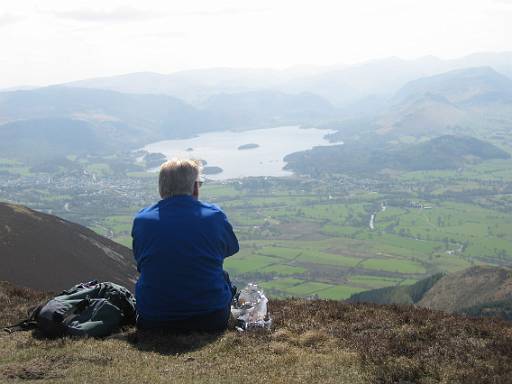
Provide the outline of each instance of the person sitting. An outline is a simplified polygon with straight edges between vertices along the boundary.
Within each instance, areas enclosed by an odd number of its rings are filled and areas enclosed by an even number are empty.
[[[136,286],[137,325],[139,329],[164,329],[178,331],[219,331],[227,328],[230,312],[230,307],[234,291],[228,275],[223,269],[223,260],[239,251],[239,243],[226,216],[218,206],[200,201],[199,196],[201,166],[199,162],[187,159],[173,159],[161,165],[159,176],[159,190],[162,200],[153,205],[143,209],[134,218],[132,232],[134,257],[140,274]]]

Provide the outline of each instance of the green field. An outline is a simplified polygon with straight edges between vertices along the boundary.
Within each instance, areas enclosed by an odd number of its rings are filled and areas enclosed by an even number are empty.
[[[479,264],[512,265],[512,199],[509,194],[486,195],[485,199],[447,198],[446,194],[458,193],[483,187],[481,183],[451,171],[433,171],[429,172],[411,172],[398,175],[397,184],[409,183],[419,190],[426,185],[432,190],[429,198],[418,198],[414,192],[396,202],[392,193],[374,192],[343,195],[332,190],[328,195],[322,187],[315,191],[286,190],[275,183],[275,188],[257,191],[234,184],[231,190],[225,185],[206,185],[203,191],[206,199],[217,201],[225,210],[232,221],[244,250],[241,256],[236,255],[226,262],[226,268],[241,281],[258,281],[273,295],[308,296],[342,299],[362,290],[411,283],[438,271],[455,271]],[[512,173],[503,169],[503,163],[498,162],[498,167],[478,165],[469,174],[478,178],[490,170],[494,178],[512,180]],[[507,200],[511,211],[501,211],[493,204]],[[369,220],[374,213],[374,229],[369,228]]]
[[[224,209],[233,225],[241,244],[241,252],[226,260],[225,266],[238,285],[253,281],[258,282],[272,296],[293,296],[344,299],[359,291],[402,284],[409,284],[439,271],[455,271],[477,264],[512,264],[512,215],[475,202],[433,199],[410,198],[400,203],[389,201],[389,195],[381,193],[363,193],[351,196],[329,195],[319,191],[288,190],[275,181],[272,189],[259,190],[234,183],[210,183],[203,187],[202,192],[205,200],[213,201]],[[130,247],[132,215],[121,214],[106,217],[92,227],[96,230]],[[449,172],[439,172],[434,175],[440,178],[449,177]],[[368,226],[371,214],[375,214],[373,230]],[[405,174],[405,180],[418,177],[422,174]]]

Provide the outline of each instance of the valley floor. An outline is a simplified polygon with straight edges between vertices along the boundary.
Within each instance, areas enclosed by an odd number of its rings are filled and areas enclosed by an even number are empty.
[[[392,171],[368,176],[318,172],[314,176],[260,177],[218,182],[207,180],[201,191],[201,199],[218,204],[227,214],[241,243],[241,251],[226,260],[225,266],[236,285],[241,287],[250,282],[257,282],[271,298],[297,297],[341,300],[359,292],[377,288],[408,285],[439,272],[453,272],[480,265],[512,266],[512,158],[490,160],[455,169],[415,171]],[[88,227],[98,233],[131,248],[131,228],[134,215],[143,207],[158,201],[156,174],[144,171],[151,165],[140,165],[132,154],[119,153],[111,156],[70,156],[50,169],[36,168],[11,159],[0,159],[0,200],[22,204],[39,211],[53,214]],[[494,142],[508,148],[510,139],[506,143]],[[11,230],[6,221],[4,231]]]
[[[8,383],[36,381],[40,383],[92,382],[127,383],[165,383],[169,382],[192,383],[228,383],[232,382],[301,383],[507,383],[512,375],[512,324],[488,319],[471,319],[413,307],[358,305],[322,300],[291,300],[271,300],[270,312],[274,320],[273,331],[239,333],[233,330],[215,335],[194,334],[185,336],[137,333],[133,327],[104,340],[67,338],[52,340],[41,339],[29,332],[0,333],[0,381]],[[26,309],[48,296],[0,283],[0,327],[14,322],[25,316]]]

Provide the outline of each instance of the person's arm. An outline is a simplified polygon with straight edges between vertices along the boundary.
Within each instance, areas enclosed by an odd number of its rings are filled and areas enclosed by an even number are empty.
[[[139,248],[137,247],[138,243],[136,240],[136,233],[135,229],[136,225],[136,219],[135,217],[132,227],[131,235],[132,237],[132,250],[135,261],[136,262],[137,270],[139,273],[141,272],[140,267],[140,255],[141,253]]]
[[[238,240],[233,230],[232,226],[229,222],[225,214],[222,212],[222,225],[223,229],[222,238],[224,245],[224,258],[231,256],[235,254],[239,251],[239,245]]]

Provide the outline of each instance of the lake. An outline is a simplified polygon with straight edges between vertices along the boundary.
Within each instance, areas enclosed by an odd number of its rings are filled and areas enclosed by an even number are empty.
[[[220,167],[223,172],[215,174],[205,175],[208,179],[221,180],[254,176],[287,176],[293,173],[282,169],[286,165],[282,158],[291,153],[310,149],[316,146],[327,146],[341,143],[331,143],[323,137],[336,131],[331,130],[312,128],[301,128],[297,126],[285,126],[272,128],[258,129],[239,132],[227,131],[206,133],[192,138],[160,141],[145,146],[142,150],[151,153],[161,153],[168,159],[175,157],[183,157],[206,160],[208,167]]]

